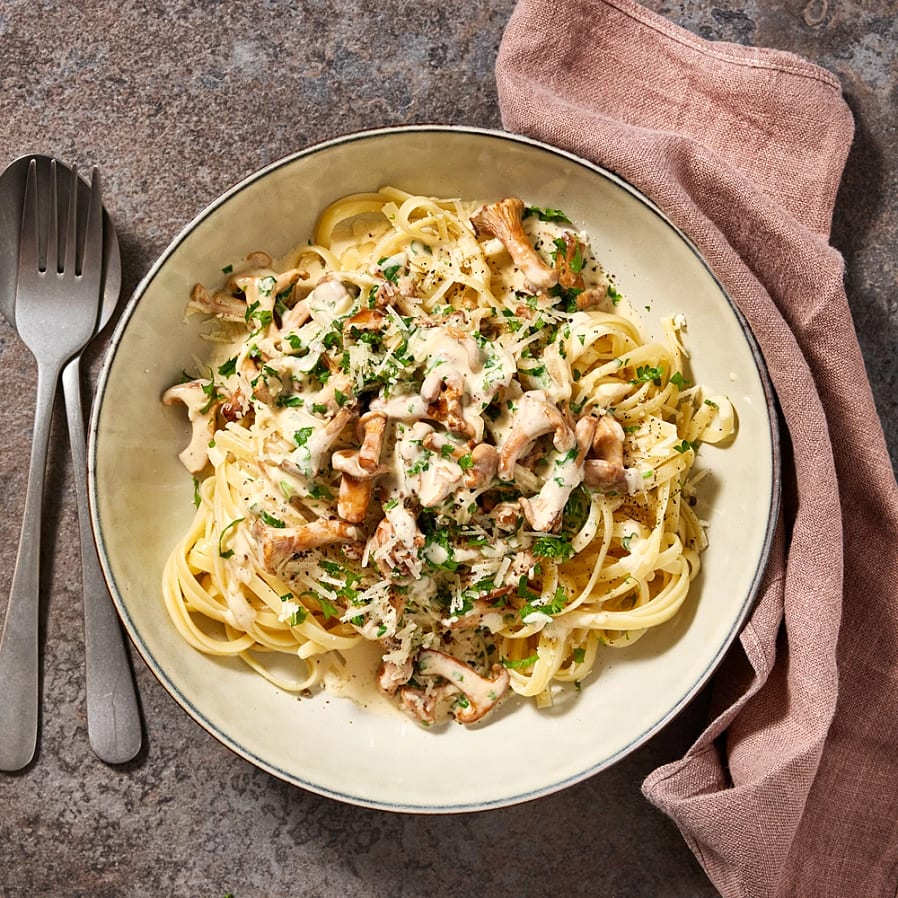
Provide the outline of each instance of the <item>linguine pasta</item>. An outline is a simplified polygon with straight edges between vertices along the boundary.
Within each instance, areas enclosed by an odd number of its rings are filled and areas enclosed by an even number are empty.
[[[680,318],[665,320],[661,342],[647,342],[625,301],[590,249],[589,240],[558,210],[531,208],[513,197],[488,205],[418,196],[391,187],[340,199],[321,213],[312,240],[276,263],[264,253],[252,254],[217,288],[195,287],[188,307],[213,319],[208,367],[164,393],[164,402],[186,406],[193,434],[180,458],[197,479],[197,514],[169,557],[163,583],[165,606],[179,632],[192,647],[212,655],[237,656],[280,688],[300,692],[315,686],[365,646],[377,647],[369,678],[411,715],[427,725],[449,717],[475,723],[513,692],[551,705],[554,690],[587,678],[602,646],[625,646],[677,614],[698,571],[706,535],[692,508],[698,444],[726,440],[736,429],[731,403],[688,381]]]

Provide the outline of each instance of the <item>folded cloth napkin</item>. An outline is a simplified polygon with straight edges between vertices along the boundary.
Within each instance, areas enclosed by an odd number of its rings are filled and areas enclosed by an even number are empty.
[[[835,76],[792,54],[703,40],[629,0],[520,0],[502,38],[496,69],[503,126],[578,153],[614,171],[648,194],[697,245],[749,322],[765,358],[780,402],[785,450],[783,510],[766,576],[753,615],[715,678],[712,720],[685,757],[652,773],[643,784],[644,795],[673,819],[716,887],[726,896],[896,896],[898,857],[898,491],[844,293],[842,259],[828,244],[833,205],[853,134],[853,121]]]

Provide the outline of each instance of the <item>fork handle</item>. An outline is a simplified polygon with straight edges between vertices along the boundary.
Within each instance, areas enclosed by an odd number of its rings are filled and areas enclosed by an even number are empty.
[[[39,711],[39,636],[41,520],[50,426],[61,363],[38,366],[37,392],[29,472],[21,534],[0,646],[0,770],[13,771],[21,769],[31,762],[36,751]]]
[[[87,486],[86,445],[80,383],[80,360],[77,355],[64,367],[62,379],[72,455],[79,523],[83,588],[86,700],[89,741],[96,755],[105,762],[112,764],[124,763],[135,757],[141,747],[142,733],[137,693],[121,627],[101,569],[90,523]]]

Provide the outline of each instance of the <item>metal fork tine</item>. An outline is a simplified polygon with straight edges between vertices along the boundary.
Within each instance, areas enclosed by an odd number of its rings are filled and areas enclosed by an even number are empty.
[[[45,267],[48,272],[54,274],[60,270],[59,223],[58,207],[59,203],[59,170],[55,160],[51,160],[50,195],[49,208],[45,217],[47,238],[46,242]],[[38,196],[40,201],[40,192]]]
[[[23,271],[30,271],[39,269],[40,265],[39,244],[39,230],[36,160],[32,160],[29,164],[24,195],[19,248],[19,269]]]
[[[91,182],[90,199],[84,243],[82,270],[96,279],[98,287],[102,277],[103,239],[103,207],[99,167],[94,165],[91,172]]]
[[[76,274],[81,274],[76,266],[78,234],[78,202],[79,184],[77,170],[77,166],[73,164],[71,168],[65,236],[64,260],[62,266],[59,270]]]

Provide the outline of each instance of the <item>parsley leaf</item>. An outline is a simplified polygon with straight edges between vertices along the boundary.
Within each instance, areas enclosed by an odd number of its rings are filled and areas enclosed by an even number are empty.
[[[651,382],[656,386],[660,386],[664,371],[662,366],[637,366],[636,378],[630,380],[630,384],[638,384]]]
[[[314,431],[314,427],[308,426],[310,427],[304,427],[298,430],[294,434],[294,441],[298,447],[304,446]]]
[[[220,533],[218,543],[218,551],[220,557],[227,559],[234,555],[234,549],[223,550],[223,541],[227,533],[245,519],[241,517],[230,522]]]
[[[263,509],[260,509],[257,514],[266,525],[279,529],[284,529],[286,526],[285,522],[269,513]]]
[[[574,554],[570,538],[562,536],[541,536],[536,539],[533,544],[533,549],[534,555],[543,558],[560,560],[563,561],[568,559]]]
[[[525,206],[523,214],[523,219],[532,216],[536,216],[540,221],[549,222],[565,223],[570,224],[570,220],[562,210],[551,208],[532,206]]]
[[[223,377],[226,377],[236,373],[237,367],[237,356],[235,355],[222,364],[218,369],[218,373]]]
[[[519,613],[522,619],[526,619],[531,614],[536,613],[540,613],[552,616],[559,613],[563,609],[567,602],[567,594],[564,587],[559,586],[551,600],[541,604],[537,603],[539,596],[529,590],[526,591],[533,597],[520,609]],[[521,588],[519,583],[519,596],[521,593]]]
[[[514,669],[521,669],[533,666],[539,659],[539,653],[534,653],[526,658],[516,659],[502,659],[502,664],[505,668]]]
[[[315,597],[326,620],[333,617],[340,617],[340,612],[336,605],[324,596],[316,593]]]

